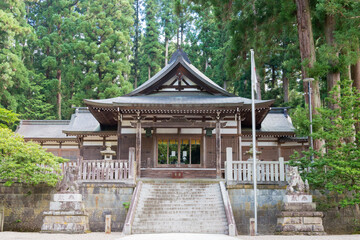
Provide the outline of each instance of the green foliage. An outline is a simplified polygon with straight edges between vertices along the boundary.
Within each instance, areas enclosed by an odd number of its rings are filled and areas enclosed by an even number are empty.
[[[3,128],[10,127],[19,120],[18,118],[18,114],[14,113],[11,111],[7,110],[3,108],[0,108],[0,128]]]
[[[140,84],[148,80],[148,73],[150,70],[150,77],[160,70],[162,65],[163,59],[163,46],[159,43],[160,25],[158,19],[158,12],[160,9],[157,0],[145,0],[145,18],[146,24],[145,31],[141,48],[140,72]]]
[[[0,90],[0,106],[5,107],[14,111],[18,111],[23,107],[22,103],[26,101],[23,91],[29,88],[28,71],[23,62],[24,55],[23,51],[26,40],[31,31],[30,27],[26,24],[25,15],[25,5],[23,0],[7,0],[0,2]]]
[[[126,211],[128,211],[131,203],[129,202],[123,202],[123,207],[124,207]]]
[[[311,149],[307,152],[303,152],[303,158],[298,154],[293,157],[292,164],[299,166],[303,173],[304,177],[308,179],[310,183],[314,188],[339,193],[338,203],[342,206],[352,205],[360,203],[360,148],[359,144],[360,134],[359,130],[360,116],[360,95],[357,90],[351,88],[351,81],[347,80],[341,80],[340,90],[332,90],[332,96],[337,96],[338,92],[340,91],[341,98],[327,98],[334,104],[338,104],[339,108],[332,109],[326,108],[319,109],[319,117],[315,120],[320,127],[313,135],[314,139],[324,140],[325,144],[320,151],[315,151]],[[310,160],[313,155],[313,161]]]
[[[60,174],[60,163],[68,161],[62,158],[57,157],[43,149],[40,145],[32,142],[25,142],[21,136],[11,131],[11,130],[6,127],[17,121],[17,115],[5,109],[0,108],[0,179],[5,180],[5,185],[10,186],[15,182],[20,182],[35,185],[41,183],[45,183],[54,187],[61,177]]]
[[[25,142],[22,137],[5,128],[0,128],[0,179],[6,180],[5,185],[9,186],[16,182],[20,182],[35,185],[41,183],[45,183],[54,187],[61,177],[59,174],[61,169],[59,164],[67,160],[55,156],[51,153],[46,152],[40,145],[32,142]]]

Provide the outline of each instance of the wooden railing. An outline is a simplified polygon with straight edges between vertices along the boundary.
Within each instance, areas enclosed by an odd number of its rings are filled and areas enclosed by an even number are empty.
[[[79,173],[79,179],[82,180],[118,180],[129,179],[130,165],[128,160],[86,160],[80,162]]]
[[[78,180],[83,181],[116,181],[131,180],[135,182],[136,178],[136,165],[134,157],[134,148],[130,148],[129,155],[129,160],[79,160],[76,162],[66,162],[61,165],[62,170],[63,174],[67,168],[73,166],[79,166]]]
[[[232,149],[227,147],[226,160],[226,169],[225,173],[227,182],[253,182],[253,162],[251,158],[247,161],[232,161]],[[272,183],[281,182],[286,180],[286,173],[287,167],[283,157],[279,157],[279,161],[257,161],[257,169],[257,181],[263,183]]]

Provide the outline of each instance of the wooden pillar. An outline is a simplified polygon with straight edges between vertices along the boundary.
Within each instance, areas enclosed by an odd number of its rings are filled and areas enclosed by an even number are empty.
[[[80,155],[80,159],[83,159],[84,157],[84,146],[83,148],[84,137],[78,137],[79,147]]]
[[[281,144],[282,143],[278,142],[278,158],[282,157],[282,153]]]
[[[105,151],[106,147],[106,138],[107,137],[103,136],[103,148]]]
[[[62,143],[64,142],[60,141],[59,143],[58,156],[61,157],[62,157]]]
[[[205,130],[206,132],[206,129],[202,129],[202,153],[203,151],[202,157],[203,161],[202,162],[203,168],[206,168],[206,138],[204,132]]]
[[[220,118],[219,113],[216,119],[216,176],[217,178],[221,178],[221,133]]]
[[[121,149],[121,136],[122,120],[122,116],[119,111],[118,113],[117,130],[117,159],[121,160],[120,159]]]
[[[141,122],[140,113],[138,112],[136,128],[136,151],[135,155],[137,170],[137,176],[140,177],[141,161]]]
[[[238,114],[237,117],[237,128],[238,144],[238,161],[242,161],[242,137],[241,120],[241,114]]]

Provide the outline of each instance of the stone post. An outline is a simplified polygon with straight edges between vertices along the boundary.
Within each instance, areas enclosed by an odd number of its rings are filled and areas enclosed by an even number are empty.
[[[233,179],[233,175],[232,170],[234,169],[232,169],[233,167],[232,162],[233,158],[232,153],[232,149],[231,147],[227,147],[226,150],[226,181],[229,182],[227,181],[232,181]]]
[[[284,158],[282,157],[279,158],[279,163],[280,177],[280,181],[285,181],[285,173]]]
[[[111,215],[106,215],[105,222],[105,232],[106,234],[110,234],[111,232]]]

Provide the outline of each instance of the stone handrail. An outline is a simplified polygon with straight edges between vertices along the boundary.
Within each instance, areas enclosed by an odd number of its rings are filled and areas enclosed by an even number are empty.
[[[123,229],[123,234],[128,235],[130,235],[132,230],[132,226],[134,219],[137,206],[139,199],[142,186],[142,181],[139,181],[134,191],[131,201],[130,206],[128,211]]]
[[[236,236],[237,234],[236,226],[232,209],[230,201],[227,190],[226,190],[224,182],[221,181],[219,184],[220,184],[220,186],[223,202],[226,215],[228,224],[229,236]]]

